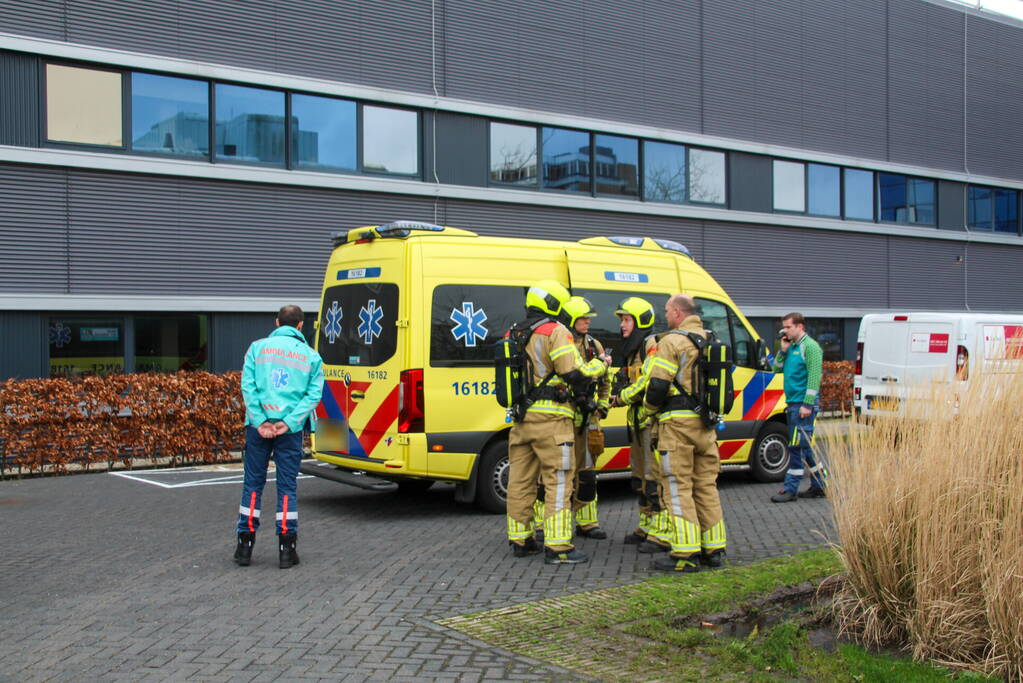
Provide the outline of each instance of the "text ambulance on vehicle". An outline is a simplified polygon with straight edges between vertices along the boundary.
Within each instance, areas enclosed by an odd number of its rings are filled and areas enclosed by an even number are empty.
[[[861,321],[858,334],[853,396],[856,410],[864,416],[887,416],[905,414],[907,400],[915,393],[926,393],[928,384],[956,382],[964,385],[980,373],[1001,372],[1023,372],[1023,315],[959,313],[916,312],[897,314],[867,314]]]
[[[660,312],[671,293],[683,292],[694,296],[702,322],[733,350],[736,399],[718,437],[723,464],[747,465],[759,481],[779,481],[784,475],[788,461],[782,377],[763,369],[767,348],[723,289],[675,242],[638,237],[596,237],[571,242],[478,236],[465,230],[411,222],[356,228],[335,236],[335,247],[326,271],[315,346],[323,358],[326,385],[317,412],[317,430],[312,441],[316,463],[306,463],[301,471],[365,488],[423,490],[437,481],[456,482],[456,500],[503,513],[507,480],[507,436],[511,424],[494,394],[494,345],[513,324],[524,317],[524,296],[529,283],[553,278],[592,302],[597,314],[589,332],[615,353],[620,344],[616,308],[628,296],[642,296]],[[629,468],[629,451],[624,409],[614,409],[605,421],[606,449],[597,462],[598,471],[620,471]],[[657,331],[665,330],[659,313]]]

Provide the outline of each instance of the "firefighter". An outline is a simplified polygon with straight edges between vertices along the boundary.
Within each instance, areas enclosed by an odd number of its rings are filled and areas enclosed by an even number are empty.
[[[533,508],[539,478],[545,490],[544,532],[545,564],[570,564],[586,562],[589,558],[572,545],[572,506],[575,440],[573,396],[585,396],[590,383],[605,374],[610,358],[606,355],[584,362],[569,330],[556,319],[570,293],[555,281],[542,281],[529,288],[526,296],[527,318],[524,324],[535,325],[524,348],[532,374],[524,418],[512,425],[509,438],[509,474],[507,500],[507,532],[515,557],[522,557],[540,552],[533,535]]]
[[[573,503],[576,524],[575,533],[580,536],[601,540],[606,539],[608,534],[599,526],[597,507],[596,471],[596,460],[604,451],[604,435],[599,421],[606,416],[609,409],[610,379],[606,373],[591,383],[585,396],[576,401],[576,412],[574,421],[577,432],[575,447],[575,459],[576,473]],[[583,297],[573,296],[566,301],[562,310],[562,321],[571,331],[577,348],[582,358],[587,361],[606,355],[604,347],[598,340],[588,334],[592,318],[597,315],[589,301]]]
[[[636,544],[641,552],[648,553],[666,551],[670,544],[669,518],[660,508],[660,499],[657,489],[660,477],[656,460],[652,455],[650,441],[650,417],[640,415],[648,374],[643,370],[648,368],[650,355],[656,346],[656,338],[651,333],[655,318],[655,309],[650,303],[640,297],[629,297],[621,302],[616,312],[620,319],[620,330],[623,340],[623,367],[616,373],[613,406],[628,406],[627,423],[630,440],[631,488],[637,495],[639,507],[639,521],[636,529],[625,537],[625,544]]]
[[[672,521],[671,553],[654,561],[653,567],[659,571],[699,572],[701,564],[713,568],[724,566],[726,534],[716,482],[720,466],[715,430],[705,425],[697,410],[700,404],[693,385],[694,370],[700,351],[686,335],[669,332],[662,336],[653,352],[644,409],[656,413],[655,433],[656,455],[660,462],[662,507],[669,511]],[[689,332],[707,338],[691,297],[676,293],[664,306],[669,329]]]

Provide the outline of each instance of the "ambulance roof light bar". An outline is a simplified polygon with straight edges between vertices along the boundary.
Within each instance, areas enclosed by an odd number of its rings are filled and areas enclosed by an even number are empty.
[[[368,241],[378,238],[401,238],[408,237],[413,231],[432,232],[445,232],[445,227],[424,222],[400,220],[377,226],[371,226],[356,228],[346,231],[335,231],[330,234],[335,247],[351,242]]]
[[[648,238],[643,237],[629,236],[608,236],[606,239],[614,244],[621,246],[641,248],[650,248],[646,243]],[[682,254],[692,259],[691,252],[682,244],[677,241],[659,238],[649,238],[655,244],[663,250],[672,251]]]

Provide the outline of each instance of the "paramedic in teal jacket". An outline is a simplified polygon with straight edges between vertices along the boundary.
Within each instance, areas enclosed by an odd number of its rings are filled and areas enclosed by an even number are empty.
[[[820,345],[805,332],[805,318],[799,313],[790,313],[783,318],[781,349],[774,361],[774,370],[784,372],[784,391],[787,404],[786,413],[789,430],[789,446],[790,460],[782,491],[771,497],[772,503],[791,502],[801,498],[824,497],[827,472],[812,450],[812,441],[815,419],[818,409],[818,394],[821,382],[823,354]],[[800,494],[799,487],[802,479],[807,470],[810,475],[810,488]]]
[[[320,401],[324,381],[321,357],[307,343],[301,332],[304,316],[300,307],[294,305],[281,307],[276,319],[277,328],[266,338],[252,342],[245,356],[241,384],[246,410],[246,442],[244,454],[244,481],[237,525],[238,538],[234,559],[241,566],[249,566],[256,532],[260,527],[261,498],[267,475],[269,459],[273,455],[276,466],[277,505],[276,510],[276,531],[279,541],[279,566],[286,569],[299,562],[296,547],[298,519],[296,480],[303,451],[303,427]]]

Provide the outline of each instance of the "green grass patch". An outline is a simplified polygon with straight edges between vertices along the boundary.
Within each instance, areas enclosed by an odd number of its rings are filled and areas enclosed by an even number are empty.
[[[742,638],[722,638],[705,629],[680,627],[678,617],[707,615],[731,609],[768,594],[778,588],[821,579],[841,571],[835,552],[824,549],[713,572],[705,571],[694,575],[657,577],[636,584],[532,602],[444,620],[439,623],[496,646],[604,680],[703,680],[770,681],[795,679],[821,681],[948,681],[950,671],[906,659],[870,653],[854,645],[844,644],[829,652],[813,647],[802,621],[793,617]],[[969,680],[990,680],[977,676],[968,676]]]

